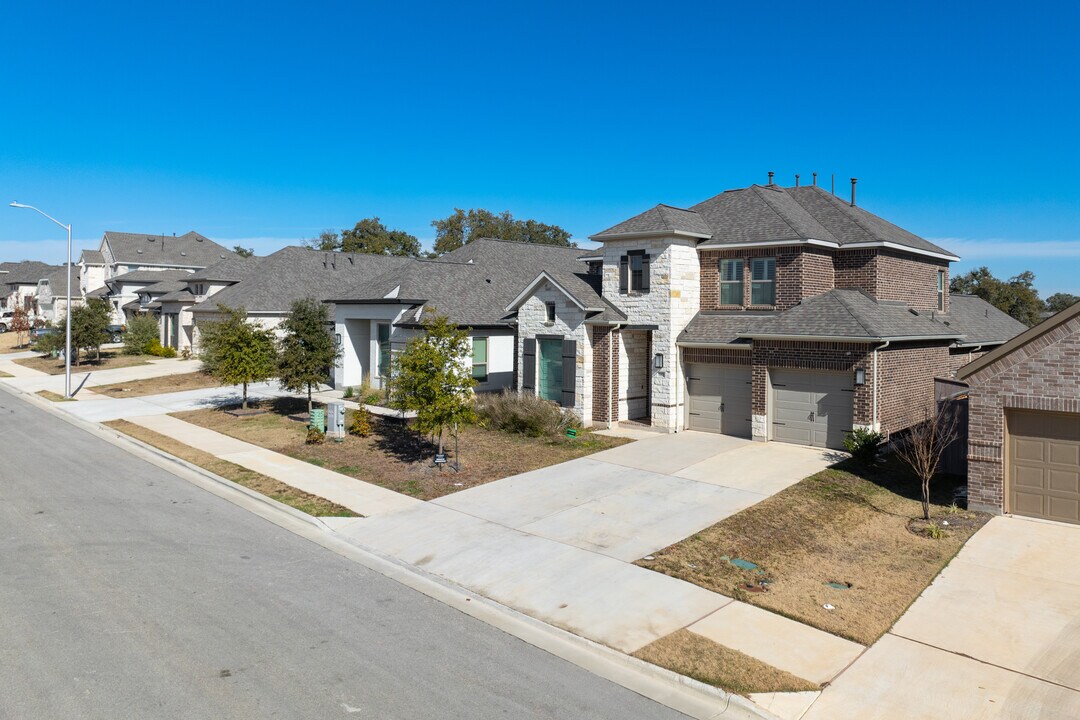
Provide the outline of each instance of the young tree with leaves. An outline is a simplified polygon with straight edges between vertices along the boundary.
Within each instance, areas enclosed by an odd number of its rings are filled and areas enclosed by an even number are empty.
[[[148,354],[154,342],[159,340],[160,332],[160,327],[157,319],[151,315],[137,315],[130,319],[123,333],[124,355],[141,355]]]
[[[895,452],[913,471],[921,482],[923,519],[929,521],[930,491],[931,482],[938,470],[942,456],[948,447],[958,436],[958,418],[953,403],[946,402],[940,405],[930,404],[925,407],[923,419],[912,426],[897,446]]]
[[[100,359],[100,346],[110,339],[107,330],[111,317],[108,302],[98,299],[91,299],[84,305],[71,308],[71,346],[73,354],[73,360],[78,367],[81,363],[82,350],[94,350],[95,359]],[[67,320],[65,315],[58,324],[61,347],[65,347]]]
[[[265,381],[272,377],[277,368],[276,344],[273,332],[259,326],[247,318],[246,310],[242,308],[233,309],[223,305],[218,305],[218,311],[223,316],[221,320],[200,325],[200,356],[204,364],[204,370],[224,384],[242,385],[242,408],[248,409],[248,384]]]
[[[438,453],[443,454],[444,429],[474,420],[473,395],[472,390],[476,383],[465,361],[471,349],[467,332],[453,325],[448,318],[428,309],[423,318],[423,334],[412,339],[393,360],[393,381],[391,385],[391,403],[397,410],[417,412],[416,425],[423,433],[438,434]]]
[[[25,309],[21,307],[16,307],[13,312],[10,323],[9,330],[16,332],[17,343],[20,347],[23,343],[23,336],[29,333],[31,326],[31,321],[29,316]]]
[[[307,298],[293,302],[289,314],[281,325],[284,335],[279,342],[278,376],[282,388],[295,392],[302,392],[306,390],[309,416],[312,409],[312,389],[329,377],[332,368],[341,352],[333,336],[329,307],[313,298]]]

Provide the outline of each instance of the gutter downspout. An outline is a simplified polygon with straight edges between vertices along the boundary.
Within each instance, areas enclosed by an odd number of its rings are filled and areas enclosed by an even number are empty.
[[[872,427],[874,432],[880,432],[880,427],[878,417],[878,351],[888,348],[892,341],[886,340],[883,345],[874,348],[873,355],[873,385],[872,408]]]

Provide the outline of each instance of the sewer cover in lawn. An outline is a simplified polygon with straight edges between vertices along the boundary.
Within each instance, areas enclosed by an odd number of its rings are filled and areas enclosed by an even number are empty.
[[[823,584],[834,589],[842,590],[846,590],[852,587],[852,583],[830,581]]]

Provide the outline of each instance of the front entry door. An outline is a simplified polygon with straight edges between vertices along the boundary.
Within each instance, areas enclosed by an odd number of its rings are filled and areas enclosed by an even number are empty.
[[[546,340],[542,339],[537,341],[539,358],[538,394],[544,399],[559,403],[561,399],[562,389],[562,355],[563,341],[559,339]]]

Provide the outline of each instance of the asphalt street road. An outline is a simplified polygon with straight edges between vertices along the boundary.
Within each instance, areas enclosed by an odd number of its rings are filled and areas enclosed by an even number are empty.
[[[248,512],[0,390],[0,718],[27,720],[35,718],[470,718],[683,718],[678,714],[443,605]]]

